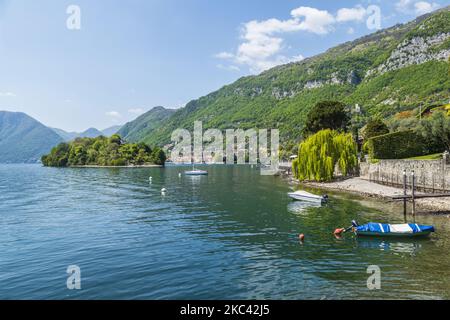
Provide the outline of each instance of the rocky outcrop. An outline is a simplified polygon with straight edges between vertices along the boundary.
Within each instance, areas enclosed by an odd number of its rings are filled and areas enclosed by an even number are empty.
[[[387,72],[397,70],[408,66],[422,64],[434,60],[447,60],[450,56],[450,49],[444,49],[436,52],[431,49],[443,43],[450,38],[450,33],[441,33],[434,36],[426,38],[420,37],[415,37],[411,39],[407,39],[400,44],[392,53],[386,62],[382,64],[375,69],[372,69],[367,72],[366,77],[369,77],[376,74],[383,74]]]
[[[292,97],[297,93],[293,90],[288,90],[290,91],[283,90],[279,88],[275,87],[272,91],[272,97],[277,98],[275,99],[280,100],[286,98],[290,98]]]
[[[307,81],[303,88],[303,89],[308,90],[319,88],[320,88],[326,85],[342,85],[347,83],[348,84],[355,85],[359,84],[361,81],[355,70],[351,70],[346,76],[344,79],[339,76],[338,72],[335,72],[330,75],[328,79],[324,80],[319,79]]]

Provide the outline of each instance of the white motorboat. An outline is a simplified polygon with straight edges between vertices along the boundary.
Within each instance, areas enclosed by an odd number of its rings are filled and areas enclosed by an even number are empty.
[[[328,200],[328,196],[327,195],[321,196],[315,195],[311,193],[304,191],[300,190],[292,193],[288,193],[289,197],[290,197],[295,200],[302,201],[312,202],[317,203],[323,203],[327,201]]]

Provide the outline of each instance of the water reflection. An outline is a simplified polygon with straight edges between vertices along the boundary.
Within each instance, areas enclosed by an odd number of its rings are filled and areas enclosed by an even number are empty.
[[[312,212],[308,209],[314,208],[318,208],[322,207],[322,204],[318,203],[299,201],[294,201],[290,203],[289,203],[287,207],[289,212],[296,214],[302,214]]]
[[[403,239],[387,239],[371,238],[357,237],[357,247],[365,249],[378,249],[382,251],[391,251],[395,253],[399,253],[412,255],[416,255],[422,248],[421,241],[430,241],[426,239],[421,240]]]

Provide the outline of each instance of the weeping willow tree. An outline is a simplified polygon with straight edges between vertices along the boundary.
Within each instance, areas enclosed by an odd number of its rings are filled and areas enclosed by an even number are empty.
[[[346,176],[356,168],[358,164],[357,155],[357,147],[351,134],[341,133],[327,129],[319,132],[311,136],[306,140],[300,144],[298,160],[293,165],[293,172],[299,180],[330,181],[334,178],[335,169],[337,165],[341,173]]]

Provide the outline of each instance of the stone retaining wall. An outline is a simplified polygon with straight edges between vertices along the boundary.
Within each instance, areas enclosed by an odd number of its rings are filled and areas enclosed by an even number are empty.
[[[373,164],[369,162],[362,162],[360,165],[360,175],[362,179],[383,184],[396,186],[400,187],[403,186],[403,171],[407,170],[407,184],[410,188],[412,184],[411,173],[414,169],[416,180],[416,186],[420,189],[426,191],[437,192],[450,191],[450,165],[444,160],[437,160],[433,161],[427,160],[422,161],[416,160],[381,160],[379,163]]]

